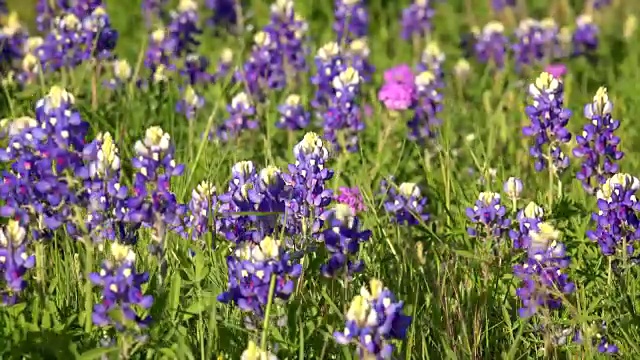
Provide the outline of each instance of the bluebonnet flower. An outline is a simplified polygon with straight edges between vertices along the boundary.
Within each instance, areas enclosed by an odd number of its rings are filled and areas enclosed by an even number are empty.
[[[184,114],[188,120],[193,120],[195,117],[198,110],[204,106],[204,98],[196,93],[193,87],[189,85],[182,92],[182,97],[176,104],[176,112]]]
[[[359,38],[353,40],[349,45],[348,49],[345,52],[345,56],[347,61],[350,66],[357,70],[364,82],[370,82],[372,74],[375,72],[375,68],[369,61],[370,50],[367,38]]]
[[[509,199],[515,200],[519,199],[521,194],[523,190],[523,184],[521,179],[515,177],[511,177],[504,183],[503,188],[504,192],[506,193]]]
[[[210,26],[227,25],[235,25],[238,19],[238,15],[235,8],[240,6],[240,0],[206,0],[205,3],[208,9],[212,10],[213,14],[211,18],[207,21]]]
[[[466,214],[473,224],[473,226],[466,229],[470,236],[488,240],[494,239],[499,241],[505,233],[506,234],[511,224],[511,220],[506,217],[506,208],[501,202],[501,198],[498,193],[488,192],[481,192],[473,207],[466,208]]]
[[[316,90],[312,104],[316,108],[323,108],[328,106],[333,96],[334,91],[332,83],[334,78],[347,68],[344,57],[341,52],[339,44],[335,42],[330,42],[319,48],[315,58],[316,74],[311,78],[311,82],[316,86]]]
[[[621,256],[621,253],[626,251],[627,255],[632,258],[636,256],[635,243],[639,238],[640,221],[637,216],[640,209],[640,204],[635,195],[640,187],[640,182],[636,177],[622,173],[617,173],[608,179],[597,192],[597,201],[598,211],[592,214],[592,219],[595,224],[596,229],[587,231],[587,237],[598,243],[602,253],[606,256]]]
[[[433,0],[414,0],[409,7],[403,9],[402,13],[401,24],[402,24],[401,35],[403,39],[408,40],[415,38],[424,38],[432,29],[432,19],[435,14],[433,7]]]
[[[334,95],[326,112],[323,119],[324,134],[327,140],[331,142],[336,150],[340,150],[345,149],[349,152],[354,152],[358,150],[358,133],[363,131],[365,126],[358,102],[360,93],[361,78],[359,72],[352,67],[348,67],[334,78],[332,82],[334,90]]]
[[[590,15],[582,14],[576,18],[576,28],[573,33],[572,37],[573,49],[573,56],[577,56],[594,52],[597,48],[599,43],[599,30],[597,26]]]
[[[357,346],[357,354],[360,359],[391,359],[394,349],[393,340],[403,340],[406,336],[407,330],[411,323],[412,319],[403,313],[403,301],[396,302],[394,295],[378,279],[371,279],[368,290],[364,285],[359,295],[355,296],[346,315],[346,325],[343,332],[335,331],[333,336],[339,344],[347,345],[352,343]]]
[[[254,341],[249,341],[247,347],[241,355],[240,360],[279,360],[276,356],[267,351],[263,351]]]
[[[275,125],[279,128],[291,130],[301,130],[306,128],[310,123],[311,114],[305,109],[301,103],[301,97],[296,94],[291,94],[285,100],[284,104],[280,105],[278,109],[280,114],[280,116]]]
[[[364,267],[364,261],[354,259],[358,254],[361,243],[370,239],[371,235],[371,230],[360,230],[360,220],[350,206],[343,204],[337,204],[334,208],[326,211],[321,217],[327,227],[319,236],[319,240],[323,242],[330,255],[328,263],[323,265],[320,272],[327,277],[339,276],[343,273],[349,277],[362,271]]]
[[[102,288],[100,303],[94,305],[92,317],[93,323],[98,326],[112,326],[118,331],[135,331],[148,326],[151,320],[150,316],[144,315],[142,311],[151,307],[154,298],[150,295],[144,295],[142,285],[148,282],[150,276],[146,272],[138,273],[135,268],[135,253],[127,246],[115,242],[110,245],[113,261],[107,260],[103,262],[99,273],[91,273],[89,278],[92,283]]]
[[[235,75],[235,79],[238,83],[242,83],[248,88],[249,94],[258,99],[262,99],[267,91],[283,89],[286,84],[286,75],[284,67],[284,57],[277,41],[277,34],[268,28],[263,31],[258,32],[254,37],[254,44],[249,58],[244,64],[242,70],[238,70]]]
[[[288,79],[292,77],[294,73],[306,71],[307,67],[306,58],[309,50],[305,44],[305,39],[308,28],[308,23],[299,15],[294,11],[294,0],[276,0],[271,6],[271,14],[269,23],[265,28],[269,33],[273,34],[279,50],[284,53],[284,64]]]
[[[132,69],[128,61],[124,59],[118,59],[113,62],[112,69],[113,77],[107,82],[107,86],[112,89],[116,89],[120,88],[124,85],[131,80],[133,74]]]
[[[516,249],[529,249],[531,243],[530,232],[538,229],[537,225],[541,222],[544,215],[544,211],[540,206],[533,202],[529,202],[526,207],[517,213],[515,222],[516,228],[509,231],[509,236],[513,242],[513,247]]]
[[[594,9],[600,9],[605,7],[611,4],[611,0],[593,0],[592,5]]]
[[[505,29],[503,24],[497,21],[493,21],[486,24],[476,39],[474,50],[476,56],[479,62],[484,63],[492,63],[497,69],[502,69],[505,65],[507,53],[507,49],[509,45],[509,41],[507,37],[504,33]]]
[[[444,86],[443,82],[444,74],[443,64],[446,58],[445,53],[441,49],[437,42],[431,40],[425,47],[422,53],[420,61],[417,66],[418,73],[429,71],[431,73],[436,77],[437,83],[437,87],[440,88]]]
[[[564,107],[564,91],[562,82],[548,73],[543,72],[529,87],[529,93],[533,99],[533,104],[527,106],[525,111],[532,124],[523,128],[523,134],[533,138],[533,143],[530,148],[530,154],[535,160],[535,168],[537,172],[549,167],[555,172],[561,172],[569,166],[569,159],[561,149],[561,145],[570,142],[571,134],[566,127],[572,112]],[[543,146],[547,146],[546,151]]]
[[[36,26],[38,31],[45,32],[49,30],[52,24],[54,16],[54,11],[49,0],[37,0],[35,7],[36,13]]]
[[[175,55],[173,52],[173,46],[164,29],[157,29],[150,34],[148,44],[145,55],[144,64],[151,72],[151,78],[163,76],[163,72],[167,70],[173,70],[175,66],[172,62]]]
[[[359,212],[366,211],[366,206],[363,199],[358,187],[351,187],[353,188],[345,187],[339,187],[339,193],[335,195],[335,199],[337,203],[348,205],[356,214]]]
[[[269,301],[269,295],[271,278],[274,278],[273,300],[286,301],[291,295],[295,287],[294,280],[300,275],[302,268],[300,264],[295,263],[288,253],[284,250],[282,242],[271,237],[266,237],[258,243],[252,242],[245,242],[237,245],[233,254],[227,258],[228,272],[228,290],[218,296],[218,300],[224,303],[233,303],[242,310],[250,313],[254,316],[260,318],[264,317],[264,309]]]
[[[285,201],[285,206],[287,217],[287,230],[289,234],[302,234],[301,244],[293,244],[298,248],[305,246],[308,237],[317,233],[322,225],[319,219],[325,208],[331,204],[333,197],[333,191],[327,188],[327,182],[333,178],[334,172],[325,166],[329,159],[329,151],[320,137],[315,133],[309,131],[293,149],[295,160],[294,164],[289,164],[287,173],[282,173],[286,186],[290,188],[290,195]]]
[[[109,59],[113,57],[113,51],[115,48],[119,35],[118,31],[112,28],[109,17],[103,7],[96,7],[90,14],[82,19],[82,33],[83,37],[82,41],[85,49],[83,55],[83,61],[93,58],[100,60]]]
[[[13,70],[24,54],[23,50],[28,36],[27,31],[22,26],[18,18],[17,13],[13,12],[7,17],[6,23],[0,28],[0,72],[5,71]],[[8,67],[3,69],[4,66]]]
[[[575,157],[584,159],[580,170],[576,176],[578,180],[582,181],[583,187],[587,192],[595,193],[600,185],[606,182],[609,177],[618,172],[619,166],[616,162],[624,156],[623,152],[618,149],[620,138],[614,134],[620,125],[619,121],[613,119],[611,113],[614,105],[609,101],[606,88],[600,87],[596,93],[592,102],[584,107],[584,116],[591,121],[585,125],[581,135],[576,136],[577,146],[572,150]]]
[[[38,76],[41,72],[41,66],[40,61],[36,53],[43,44],[45,42],[41,37],[35,36],[27,39],[24,45],[24,51],[19,70],[17,72],[17,79],[20,84],[27,85],[35,82]]]
[[[381,182],[381,192],[384,197],[384,210],[392,216],[392,221],[402,224],[413,226],[428,221],[430,217],[427,211],[427,198],[421,194],[421,191],[417,184],[405,182],[396,187],[392,182],[394,178],[390,178]]]
[[[192,190],[192,195],[188,205],[188,211],[184,223],[184,230],[182,235],[190,238],[194,240],[202,238],[206,233],[210,232],[213,227],[214,221],[213,217],[216,211],[217,201],[216,189],[212,184],[207,181],[202,181],[196,188]]]
[[[527,259],[521,264],[514,265],[514,273],[521,281],[521,285],[516,291],[517,296],[522,300],[523,306],[518,310],[521,317],[525,318],[535,315],[541,307],[551,310],[556,310],[562,307],[563,296],[571,293],[575,290],[575,286],[564,271],[570,263],[570,258],[566,253],[564,245],[557,241],[560,233],[548,223],[542,222],[529,234],[532,241],[529,247]]]
[[[213,76],[213,80],[217,81],[225,78],[229,74],[232,69],[234,54],[232,50],[228,48],[224,48],[221,52],[217,66],[216,71]]]
[[[561,31],[556,21],[552,17],[548,17],[541,20],[539,24],[542,30],[542,42],[544,45],[544,54],[548,62],[555,59],[564,57],[565,53],[562,44],[562,40]]]
[[[348,44],[353,40],[366,36],[368,32],[369,21],[369,17],[363,0],[335,0],[335,6],[334,13],[335,19],[333,28],[336,33],[338,43],[343,44]]]
[[[144,139],[136,141],[134,148],[135,156],[132,160],[133,167],[137,170],[133,184],[133,194],[127,201],[127,212],[125,220],[132,223],[152,227],[150,251],[161,256],[164,252],[164,243],[168,230],[180,225],[181,208],[177,202],[175,195],[170,191],[170,182],[173,177],[182,175],[184,168],[184,164],[177,164],[174,157],[175,149],[171,141],[170,135],[157,126],[152,126],[146,130]]]
[[[544,30],[540,22],[531,18],[528,18],[521,20],[515,32],[516,40],[512,46],[513,51],[517,68],[528,66],[538,63],[544,59],[547,47]]]
[[[24,277],[27,271],[34,266],[36,260],[34,255],[28,255],[26,247],[27,243],[26,239],[27,233],[26,229],[21,225],[19,221],[10,219],[0,232],[0,274],[5,282],[0,282],[0,293],[2,304],[7,305],[13,305],[18,301],[20,293],[25,289],[27,282]]]
[[[165,8],[167,4],[167,0],[141,0],[141,8],[145,22],[146,26],[149,27],[153,26],[157,22],[161,22],[166,15]]]
[[[246,93],[242,92],[234,96],[227,108],[229,114],[229,118],[219,125],[216,131],[216,138],[223,142],[226,142],[240,135],[243,130],[250,130],[257,129],[259,125],[255,115],[255,109],[249,97]],[[213,138],[214,134],[210,133],[209,138]]]
[[[124,229],[124,222],[127,209],[126,204],[128,196],[128,188],[121,183],[121,163],[117,147],[111,135],[107,133],[96,135],[96,139],[83,149],[84,160],[89,164],[89,177],[85,181],[85,185],[89,198],[88,214],[85,226],[88,233],[94,241],[100,241],[104,238],[115,241]]]
[[[187,80],[190,85],[194,86],[198,84],[206,86],[212,83],[216,75],[208,73],[209,61],[205,56],[194,54],[188,54],[185,59],[184,66],[180,71],[181,75]]]
[[[407,123],[408,131],[408,138],[413,141],[423,144],[429,139],[436,135],[436,128],[441,124],[441,120],[437,116],[442,110],[442,103],[443,99],[442,95],[437,89],[438,85],[438,81],[433,73],[426,71],[417,75],[415,79],[415,90],[413,107],[414,113]]]
[[[166,34],[170,49],[175,57],[180,57],[186,54],[193,53],[195,49],[200,43],[196,38],[203,33],[198,24],[198,5],[196,1],[192,0],[180,0],[177,10],[171,13],[171,21],[167,27],[167,34]]]

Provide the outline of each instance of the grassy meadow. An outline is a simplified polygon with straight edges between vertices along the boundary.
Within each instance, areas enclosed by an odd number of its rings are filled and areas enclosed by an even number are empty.
[[[223,303],[218,296],[228,290],[228,258],[240,247],[214,225],[226,215],[211,209],[203,236],[193,239],[166,228],[159,255],[149,249],[159,237],[153,223],[144,222],[123,237],[138,239],[124,245],[86,233],[87,202],[70,202],[62,216],[62,206],[45,205],[64,221],[55,231],[39,231],[47,226],[39,206],[55,195],[36,185],[43,177],[36,175],[24,184],[41,200],[22,200],[20,210],[0,211],[5,236],[0,237],[0,260],[20,246],[36,263],[24,269],[22,289],[17,292],[9,262],[0,261],[0,288],[5,305],[0,307],[0,359],[268,359],[263,350],[280,359],[592,359],[610,357],[633,359],[640,357],[640,272],[633,254],[637,218],[634,197],[625,197],[625,222],[615,229],[629,234],[618,243],[633,249],[608,255],[586,234],[599,226],[591,215],[599,211],[598,196],[586,192],[577,177],[584,159],[573,155],[577,136],[590,121],[582,112],[601,86],[607,87],[613,118],[620,121],[618,150],[625,153],[616,172],[640,176],[640,128],[636,128],[640,105],[640,31],[632,31],[629,15],[640,15],[640,2],[616,0],[597,10],[578,0],[519,1],[517,7],[495,12],[488,0],[433,0],[432,31],[424,37],[403,41],[401,15],[409,1],[368,0],[368,60],[375,68],[370,80],[362,82],[357,98],[365,128],[358,135],[358,151],[331,151],[325,166],[335,172],[324,186],[338,194],[341,187],[359,188],[365,209],[356,212],[361,228],[372,231],[355,256],[365,267],[353,276],[324,277],[320,270],[332,253],[321,241],[297,254],[302,273],[292,277],[293,290],[287,300],[274,300],[276,276],[266,282],[264,314],[250,314],[255,321],[251,326],[235,302]],[[333,1],[295,1],[295,12],[307,20],[308,70],[282,89],[269,91],[254,106],[258,129],[246,129],[226,142],[207,136],[229,117],[227,108],[234,96],[250,86],[226,76],[193,88],[204,101],[190,120],[175,107],[184,96],[187,81],[179,70],[169,70],[162,86],[136,84],[152,74],[145,62],[152,29],[146,25],[139,0],[104,0],[106,12],[119,35],[113,55],[131,64],[133,77],[113,89],[105,84],[114,77],[109,61],[84,61],[72,68],[38,73],[23,85],[9,81],[9,71],[19,72],[21,61],[0,66],[3,92],[0,96],[0,116],[7,132],[13,120],[26,116],[42,121],[37,103],[57,85],[75,96],[73,107],[88,125],[86,144],[108,131],[119,151],[123,186],[134,190],[140,170],[130,161],[140,155],[135,141],[144,139],[150,126],[160,126],[175,147],[174,162],[185,166],[182,175],[171,177],[170,190],[178,204],[189,204],[193,192],[204,180],[216,188],[218,206],[232,182],[232,166],[249,159],[258,172],[269,165],[287,171],[297,161],[293,150],[309,130],[323,137],[322,112],[310,105],[317,89],[310,79],[317,71],[313,59],[321,45],[335,40]],[[529,149],[533,141],[522,132],[531,122],[524,109],[532,103],[529,85],[536,82],[548,60],[518,67],[510,50],[503,68],[480,62],[473,53],[467,58],[471,69],[461,75],[458,61],[467,55],[460,43],[467,34],[493,20],[500,20],[511,40],[520,19],[553,17],[558,24],[574,29],[577,17],[589,10],[598,29],[598,46],[591,54],[554,60],[567,66],[563,76],[564,106],[573,112],[566,127],[573,137],[561,146],[571,164],[564,172],[536,171]],[[437,43],[445,56],[441,82],[442,108],[434,135],[422,144],[407,138],[407,124],[413,110],[391,111],[377,98],[387,69],[402,64],[417,65],[427,43]],[[522,301],[517,290],[523,286],[513,266],[533,261],[526,248],[514,246],[507,230],[519,230],[519,212],[532,201],[545,213],[541,218],[552,234],[531,230],[533,238],[564,243],[568,265],[552,267],[566,275],[575,288],[565,291],[553,284],[539,291],[559,304],[555,309],[541,303],[533,316],[521,316]],[[376,278],[403,303],[402,312],[411,319],[404,336],[380,335],[373,339],[394,347],[388,358],[358,344],[366,335],[343,346],[335,339],[356,312],[352,299]],[[134,272],[148,274],[140,293],[154,297],[148,308],[133,307],[141,317],[151,316],[147,326],[139,326],[119,310],[109,311],[112,322],[96,322],[94,306],[102,301],[103,289],[90,279],[105,260],[124,264],[128,250],[135,254]],[[270,1],[245,1],[240,18],[243,30],[236,33],[206,23],[211,11],[198,0],[202,30],[197,53],[209,59],[212,73],[226,48],[233,50],[233,65],[241,68],[251,53],[255,33],[270,21]],[[395,183],[416,183],[429,216],[411,225],[395,222],[396,215],[388,209],[379,183],[392,175]],[[466,210],[475,206],[481,191],[499,193],[508,223],[498,235],[479,225],[480,236],[470,236],[467,229],[474,226]],[[311,124],[300,130],[278,129],[279,107],[294,92],[311,114]],[[8,0],[8,9],[17,12],[26,32],[43,36],[36,28],[36,0]],[[5,181],[0,187],[3,209],[21,193],[8,185],[7,174],[16,173],[16,151],[0,156]],[[69,168],[51,175],[79,194],[86,183]],[[514,202],[502,186],[512,176],[522,180],[522,191]],[[291,238],[315,238],[307,232],[328,228],[328,220],[315,230],[305,227]],[[21,244],[11,242],[15,225],[27,231]],[[554,274],[531,275],[537,287]],[[3,137],[0,148],[10,147],[11,135]],[[334,208],[338,199],[310,214]],[[166,11],[176,8],[178,2],[167,2]],[[606,189],[612,197],[614,185],[606,182]],[[38,149],[34,157],[48,158]],[[288,237],[274,232],[270,237]]]

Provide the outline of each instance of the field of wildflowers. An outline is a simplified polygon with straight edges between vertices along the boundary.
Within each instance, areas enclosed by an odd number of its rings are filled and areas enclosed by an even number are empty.
[[[640,358],[640,219],[640,164],[633,143],[640,138],[633,119],[640,111],[640,31],[636,30],[640,1],[413,0],[257,1],[229,0],[0,0],[0,296],[0,359],[529,359]]]

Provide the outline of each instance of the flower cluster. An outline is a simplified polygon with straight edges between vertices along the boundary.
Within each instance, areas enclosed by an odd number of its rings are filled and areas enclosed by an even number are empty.
[[[414,0],[409,7],[403,9],[401,21],[402,26],[401,35],[403,39],[408,40],[415,38],[423,38],[431,31],[432,27],[431,21],[435,13],[432,0]]]
[[[535,171],[541,171],[546,168],[551,168],[555,174],[569,167],[569,159],[561,148],[561,144],[568,143],[571,138],[571,134],[566,127],[572,112],[564,107],[564,92],[562,82],[548,73],[543,72],[529,87],[529,93],[533,99],[533,104],[527,106],[525,111],[532,124],[523,128],[523,134],[533,138],[533,143],[530,148],[530,154],[535,160]],[[547,150],[543,149],[546,144]]]
[[[541,222],[544,215],[544,211],[540,206],[533,202],[529,202],[526,207],[518,212],[516,216],[516,222],[517,228],[509,230],[509,235],[513,242],[513,247],[516,249],[529,249],[532,242],[530,234],[533,231],[538,231],[538,224]]]
[[[301,102],[301,97],[296,94],[291,94],[285,100],[284,104],[280,105],[278,109],[280,116],[276,123],[277,128],[291,130],[301,130],[310,125],[311,115],[304,107]]]
[[[626,252],[629,257],[635,256],[635,243],[638,239],[640,224],[638,213],[640,206],[635,194],[640,187],[640,180],[628,174],[618,173],[609,178],[597,192],[597,198],[598,212],[592,214],[592,218],[597,228],[587,231],[587,236],[592,240],[598,243],[603,254],[607,256],[622,256],[621,252]]]
[[[311,78],[311,82],[316,86],[316,90],[312,104],[316,108],[324,108],[329,105],[334,93],[333,84],[333,79],[346,69],[346,62],[338,43],[334,42],[329,42],[318,49],[317,55],[315,57],[314,61],[316,69],[316,74]]]
[[[136,331],[149,325],[151,317],[143,314],[143,310],[150,308],[153,303],[153,297],[149,295],[144,295],[142,285],[148,282],[149,276],[146,272],[138,273],[135,268],[135,253],[127,246],[115,242],[110,245],[113,261],[107,260],[103,262],[99,273],[91,273],[89,279],[93,284],[102,288],[101,301],[94,306],[92,318],[94,324],[98,326],[112,326],[118,331]]]
[[[207,181],[202,181],[192,192],[191,198],[188,204],[188,211],[183,221],[184,227],[181,233],[184,237],[190,238],[193,240],[200,239],[213,228],[214,219],[217,203],[217,198],[216,189],[212,184]]]
[[[358,133],[364,130],[365,125],[362,120],[362,116],[359,104],[360,87],[362,79],[359,72],[352,67],[348,67],[334,78],[332,82],[334,93],[330,100],[329,106],[323,120],[324,133],[327,140],[331,142],[336,150],[345,149],[350,152],[354,152],[358,150]]]
[[[499,22],[493,21],[486,24],[475,40],[474,51],[477,59],[482,63],[492,63],[496,68],[501,69],[505,66],[507,52],[509,44],[509,40],[505,34],[505,28],[503,24]]]
[[[279,51],[282,51],[284,55],[284,65],[287,78],[291,78],[293,73],[305,71],[307,67],[306,57],[308,53],[308,49],[305,44],[307,29],[308,31],[308,24],[299,14],[295,12],[293,0],[277,0],[271,6],[271,10],[270,23],[264,28],[269,32],[274,35]]]
[[[473,207],[466,208],[466,215],[475,226],[467,228],[469,235],[483,239],[489,240],[491,239],[500,240],[507,231],[511,224],[511,220],[506,217],[506,208],[501,202],[500,194],[491,192],[481,192]]]
[[[209,139],[216,138],[222,142],[226,142],[240,135],[243,130],[250,130],[257,129],[259,124],[255,116],[255,108],[249,96],[246,93],[242,92],[232,98],[231,102],[227,107],[227,111],[229,114],[229,118],[219,125],[215,133],[211,132],[209,135]]]
[[[366,211],[366,206],[363,199],[359,188],[357,187],[347,188],[349,187],[339,187],[339,194],[335,195],[335,199],[338,203],[348,205],[354,213]]]
[[[328,226],[319,236],[319,240],[323,242],[326,248],[331,255],[328,263],[322,266],[321,272],[324,276],[331,277],[339,275],[343,272],[349,277],[362,271],[364,267],[364,262],[352,259],[357,255],[361,243],[368,240],[371,236],[371,230],[360,231],[360,220],[349,206],[344,204],[337,204],[334,208],[326,211],[321,217],[322,221]]]
[[[406,64],[402,64],[386,70],[384,74],[384,82],[378,94],[378,98],[388,110],[395,111],[402,111],[408,109],[413,105],[415,89],[414,79],[415,77],[410,67]]]
[[[395,347],[390,341],[397,339],[404,339],[412,319],[403,313],[403,301],[396,302],[395,298],[391,291],[383,286],[382,282],[376,279],[372,279],[368,289],[363,286],[359,295],[355,296],[346,315],[346,325],[344,331],[334,333],[334,337],[338,343],[345,345],[354,344],[358,347],[357,354],[360,359],[391,359]]]
[[[618,149],[620,138],[614,134],[620,125],[619,121],[613,119],[611,113],[614,105],[609,101],[606,88],[602,87],[597,90],[592,102],[584,107],[584,116],[591,121],[585,125],[581,135],[576,136],[577,147],[572,150],[575,157],[584,159],[580,170],[576,176],[582,183],[585,190],[593,195],[598,189],[609,177],[618,172],[619,166],[616,162],[624,156],[623,152]]]
[[[335,20],[333,28],[336,33],[338,43],[345,43],[347,44],[354,40],[366,36],[368,32],[369,20],[369,16],[363,0],[335,0],[335,9],[334,16]]]
[[[409,131],[408,138],[413,141],[423,144],[429,139],[433,138],[436,134],[436,128],[441,124],[441,120],[437,117],[442,110],[443,95],[438,91],[439,82],[435,74],[429,71],[425,71],[415,76],[415,90],[413,107],[414,111],[413,115],[408,122],[407,125]]]
[[[558,231],[550,224],[545,222],[540,222],[529,234],[531,241],[528,249],[527,258],[523,263],[514,266],[514,273],[521,281],[521,285],[515,292],[524,304],[519,310],[520,316],[525,318],[535,315],[541,307],[553,310],[561,308],[564,296],[573,292],[575,287],[563,269],[567,268],[570,262],[570,258],[566,253],[564,245],[557,241],[560,235]]]
[[[401,224],[412,226],[428,221],[430,217],[427,211],[427,198],[422,195],[420,189],[417,184],[405,182],[396,187],[392,182],[393,178],[381,181],[381,192],[384,197],[384,210],[392,216],[392,221]]]
[[[35,265],[35,256],[27,253],[26,243],[27,231],[17,220],[9,220],[7,224],[0,231],[0,277],[4,279],[4,283],[0,283],[0,293],[2,304],[7,305],[15,304],[21,291],[26,287],[27,283],[24,277],[27,271]]]
[[[599,30],[597,26],[590,15],[584,14],[576,17],[576,28],[573,33],[572,38],[573,50],[572,55],[575,56],[592,53],[597,49],[599,42],[598,35],[599,37]]]
[[[278,35],[274,29],[268,28],[255,34],[254,39],[254,44],[249,58],[244,64],[242,69],[237,71],[235,75],[235,80],[239,83],[244,84],[248,89],[251,96],[259,100],[263,99],[267,91],[283,89],[286,84],[286,75],[284,65],[284,57],[278,42]]]

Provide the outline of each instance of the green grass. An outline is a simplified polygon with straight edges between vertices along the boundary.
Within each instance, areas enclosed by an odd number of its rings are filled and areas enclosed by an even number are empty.
[[[443,122],[438,142],[441,150],[429,154],[406,140],[404,121],[391,121],[376,99],[383,70],[400,63],[415,63],[421,52],[399,39],[399,13],[405,2],[370,1],[369,10],[374,23],[369,39],[372,63],[378,68],[373,83],[365,85],[364,98],[374,111],[361,138],[361,152],[349,155],[337,154],[330,164],[337,173],[330,187],[359,186],[370,209],[362,214],[364,227],[373,231],[372,239],[361,251],[367,269],[344,290],[339,282],[322,279],[313,260],[305,270],[304,280],[287,304],[272,306],[272,317],[288,315],[286,326],[269,326],[265,336],[272,351],[277,344],[279,359],[352,359],[351,350],[337,345],[330,334],[344,326],[344,313],[352,296],[371,278],[380,278],[405,304],[405,312],[414,318],[405,341],[396,345],[398,359],[519,359],[544,356],[545,339],[533,326],[546,323],[588,329],[592,323],[607,320],[609,340],[619,346],[623,359],[640,357],[638,268],[632,267],[619,276],[612,275],[609,262],[586,236],[596,199],[585,194],[575,176],[577,160],[562,178],[563,194],[550,203],[548,174],[535,172],[520,130],[524,122],[525,86],[538,75],[539,68],[518,75],[512,68],[495,76],[476,62],[466,83],[454,79],[451,69],[461,54],[457,44],[463,32],[493,19],[486,0],[451,0],[437,4],[433,37],[447,54]],[[86,277],[106,255],[97,247],[74,242],[59,233],[52,242],[32,247],[38,254],[37,266],[26,275],[29,285],[20,304],[0,309],[0,359],[53,359],[117,357],[124,347],[131,358],[164,359],[210,359],[225,355],[237,360],[251,338],[259,344],[262,334],[244,328],[240,311],[215,299],[226,287],[226,241],[216,238],[217,248],[196,249],[195,258],[187,255],[192,244],[172,234],[168,240],[168,274],[162,286],[155,279],[159,264],[147,251],[148,234],[144,232],[136,248],[139,269],[149,271],[152,280],[145,291],[155,297],[147,342],[118,344],[117,348],[98,348],[103,331],[91,325],[90,314],[98,291],[86,291]],[[77,106],[94,132],[110,131],[117,139],[124,165],[131,156],[134,142],[142,137],[147,126],[158,125],[171,134],[177,149],[177,160],[187,165],[186,173],[171,185],[180,201],[188,202],[191,190],[204,179],[225,190],[233,163],[250,159],[260,167],[271,165],[282,167],[293,160],[292,147],[305,133],[287,134],[275,128],[276,107],[290,92],[298,92],[308,101],[314,94],[309,84],[272,95],[259,113],[262,131],[246,135],[226,146],[192,137],[224,119],[226,102],[240,90],[220,83],[205,91],[206,103],[191,128],[186,120],[174,111],[179,82],[174,80],[168,91],[160,95],[136,90],[113,96],[105,89],[99,89],[99,107],[91,109],[90,75],[82,66],[75,74],[45,77],[41,83],[13,93],[0,107],[0,118],[33,115],[35,102],[54,84],[61,84],[77,95]],[[543,205],[548,219],[559,229],[572,261],[568,273],[577,286],[560,313],[520,320],[512,267],[523,254],[503,249],[496,257],[484,244],[467,236],[465,208],[472,205],[480,191],[501,191],[502,182],[510,176],[522,177],[525,187],[522,203],[531,200]],[[640,175],[637,116],[640,112],[640,34],[622,39],[623,20],[628,13],[639,13],[639,6],[631,1],[606,9],[597,19],[601,29],[601,43],[595,65],[581,59],[571,60],[565,81],[567,105],[574,113],[569,126],[574,134],[583,127],[582,106],[591,100],[598,86],[607,86],[616,118],[621,120],[622,172]],[[432,221],[410,229],[390,224],[375,195],[381,178],[394,174],[399,182],[417,182],[428,197]],[[114,26],[122,33],[116,53],[135,65],[147,37],[137,1],[110,1],[107,6]],[[296,9],[310,21],[313,50],[333,38],[331,1],[299,2]],[[244,60],[252,34],[236,38],[228,36],[215,37],[207,31],[200,52],[215,60],[225,46],[236,50],[236,61]],[[558,22],[571,25],[583,6],[565,1],[529,2],[528,14],[541,18],[559,10]],[[590,359],[599,356],[591,345],[556,347],[545,353],[549,358]],[[249,22],[258,28],[268,21],[268,2],[253,1]],[[32,1],[8,1],[28,24],[33,24],[34,10]],[[482,185],[476,180],[496,168],[496,180]],[[477,138],[470,143],[464,139],[469,133]]]

